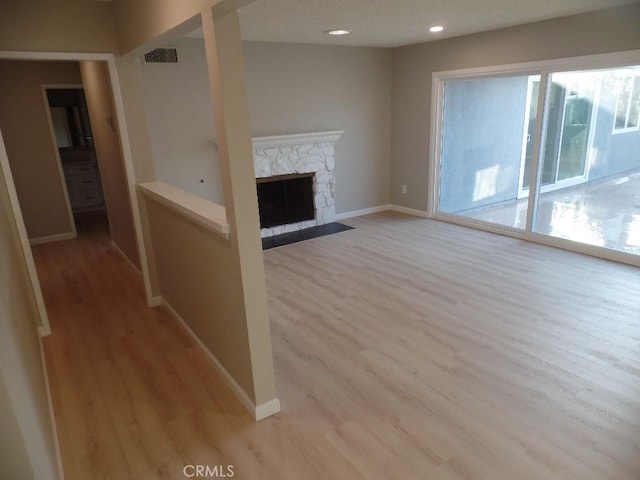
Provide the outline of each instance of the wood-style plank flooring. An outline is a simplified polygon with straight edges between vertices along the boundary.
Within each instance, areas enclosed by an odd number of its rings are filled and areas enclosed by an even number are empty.
[[[82,231],[79,239],[33,248],[54,332],[44,342],[66,479],[182,479],[184,465],[234,466],[234,478],[254,480],[344,479],[635,480],[640,478],[640,275],[639,269],[448,224],[388,213],[348,220],[354,230],[265,252],[276,379],[283,412],[258,423],[254,423],[204,356],[166,312],[145,307],[141,278],[110,246],[103,229]]]

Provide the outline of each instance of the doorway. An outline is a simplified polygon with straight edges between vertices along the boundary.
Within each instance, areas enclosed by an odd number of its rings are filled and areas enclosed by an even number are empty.
[[[108,229],[108,218],[102,182],[84,90],[81,86],[70,87],[60,86],[43,86],[43,96],[48,106],[50,127],[52,131],[58,158],[62,171],[68,199],[68,206],[71,210],[70,217],[77,234],[87,233],[87,227],[93,228],[101,226]]]

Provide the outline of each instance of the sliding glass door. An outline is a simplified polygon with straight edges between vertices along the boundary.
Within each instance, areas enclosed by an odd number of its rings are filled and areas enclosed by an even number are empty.
[[[543,235],[640,255],[640,66],[626,66],[617,68],[570,71],[534,71],[518,75],[492,74],[458,78],[454,75],[441,81],[441,111],[436,192],[436,215],[470,224],[482,225],[528,236]]]
[[[522,75],[448,81],[445,87],[439,198],[439,208],[440,212],[517,229],[524,229],[526,222],[527,199],[519,201],[519,184],[522,180],[521,165],[523,156],[531,158],[531,139],[536,122],[537,110],[537,90],[532,87],[540,82],[540,76]],[[530,162],[525,162],[524,169],[530,169]]]

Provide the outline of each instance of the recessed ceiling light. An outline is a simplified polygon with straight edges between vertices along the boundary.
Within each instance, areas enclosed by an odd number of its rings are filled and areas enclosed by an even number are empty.
[[[331,29],[333,30],[328,30],[323,33],[325,33],[329,35],[338,36],[343,35],[347,35],[353,32],[350,31],[352,30],[342,29]]]
[[[429,28],[429,31],[433,33],[437,33],[443,31],[444,29],[444,27],[439,25],[437,25]]]

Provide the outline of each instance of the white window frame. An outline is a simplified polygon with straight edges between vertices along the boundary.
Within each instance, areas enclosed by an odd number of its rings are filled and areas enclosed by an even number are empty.
[[[630,74],[624,78],[623,82],[631,82],[630,94],[627,100],[624,127],[616,127],[617,119],[617,113],[619,109],[622,92],[621,90],[618,94],[616,104],[616,109],[614,113],[613,126],[612,134],[616,135],[631,132],[637,132],[640,128],[640,116],[637,120],[637,125],[629,127],[629,118],[633,101],[636,96],[640,96],[640,74],[636,71],[630,71]]]

